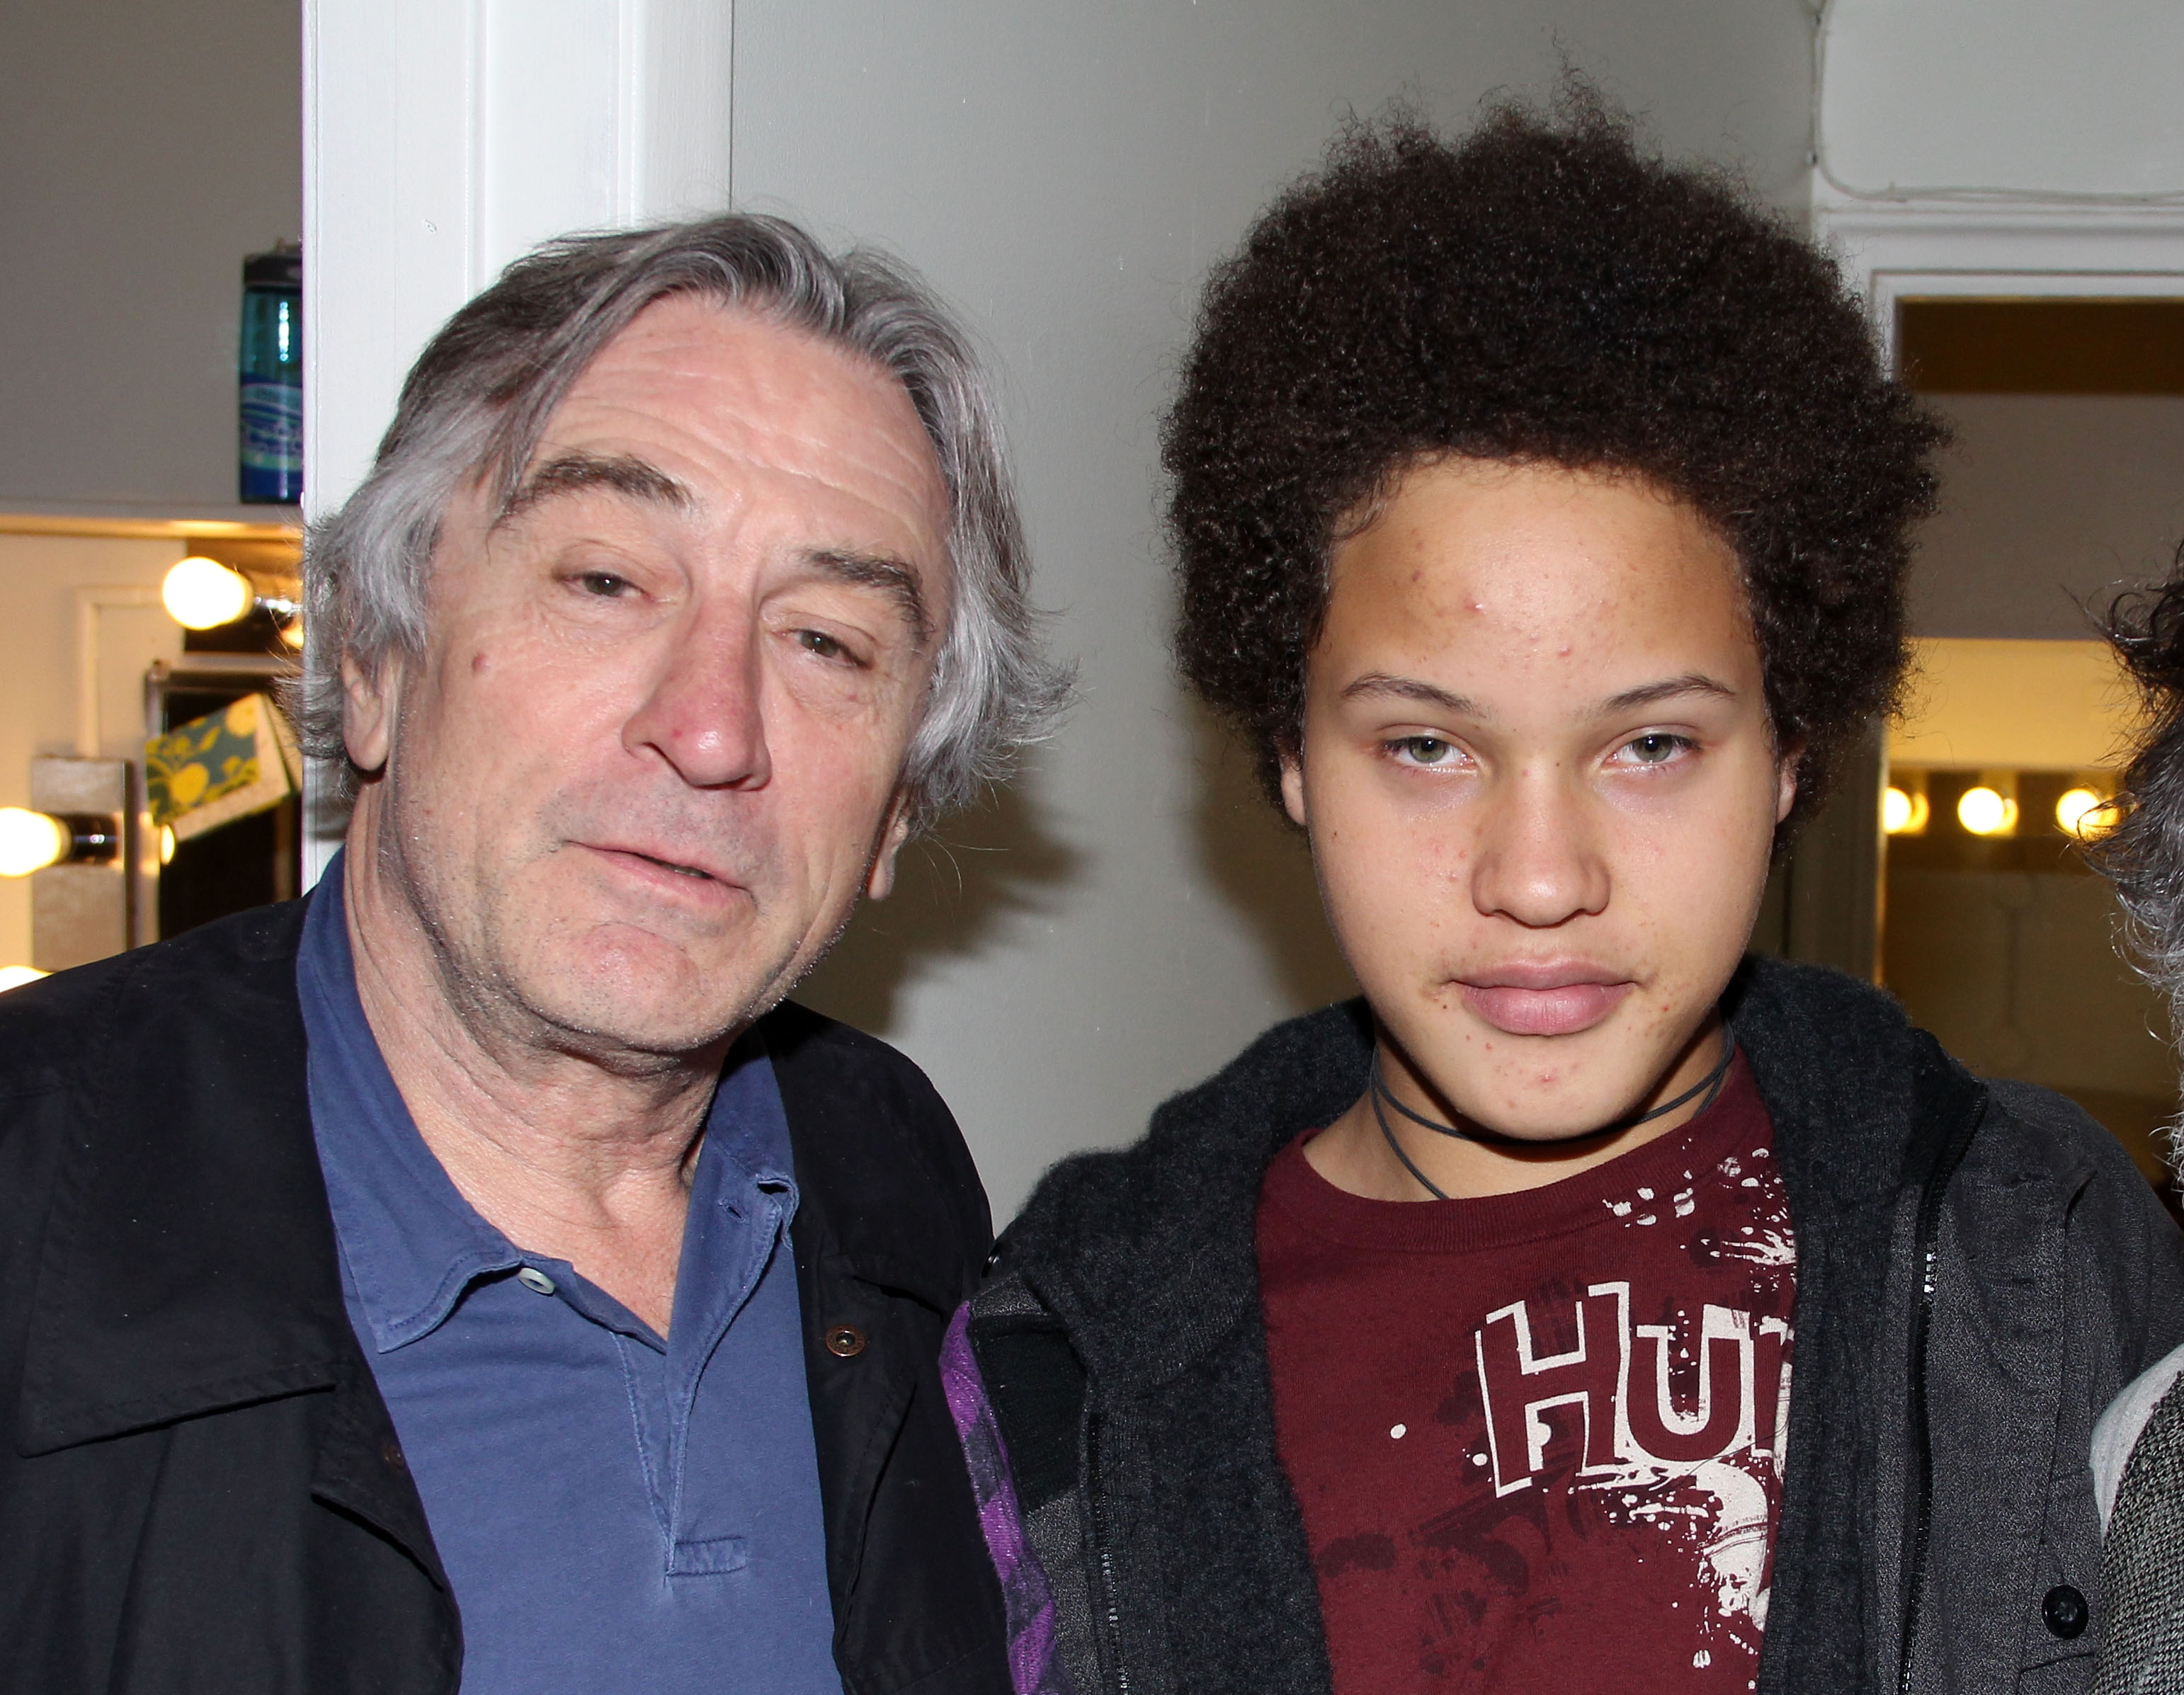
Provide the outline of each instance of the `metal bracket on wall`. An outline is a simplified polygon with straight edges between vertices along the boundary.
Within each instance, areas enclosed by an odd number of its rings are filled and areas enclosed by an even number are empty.
[[[128,820],[131,814],[129,762],[117,759],[42,757],[31,760],[31,797],[32,808],[52,814],[110,815],[123,851],[105,862],[56,864],[31,874],[32,963],[39,970],[58,971],[125,951],[131,943],[131,911]]]

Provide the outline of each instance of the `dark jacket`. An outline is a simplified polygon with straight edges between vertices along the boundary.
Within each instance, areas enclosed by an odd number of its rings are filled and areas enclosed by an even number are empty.
[[[0,1003],[0,1691],[8,1695],[427,1695],[458,1687],[461,1624],[393,1429],[346,1314],[307,1105],[304,1033],[293,981],[302,903],[262,909],[8,993]],[[1007,1689],[1000,1607],[934,1364],[948,1315],[968,1291],[989,1242],[987,1204],[953,1120],[919,1071],[883,1044],[793,1006],[767,1017],[802,1200],[793,1229],[836,1626],[835,1653],[848,1694],[994,1695]],[[645,1687],[643,1642],[631,1642],[631,1688]]]
[[[2063,1099],[2024,1085],[1976,1083],[1875,989],[1827,971],[1752,962],[1732,988],[1728,1009],[1771,1116],[1798,1253],[1790,1432],[1758,1686],[1761,1695],[2084,1690],[2099,1634],[2099,1537],[2087,1458],[2091,1425],[2118,1388],[2184,1338],[2184,1242],[2115,1140]],[[1303,1129],[1330,1121],[1363,1092],[1371,1032],[1361,1003],[1280,1025],[1212,1081],[1167,1103],[1135,1148],[1072,1159],[1048,1175],[1006,1239],[994,1275],[972,1305],[968,1335],[1011,1464],[1026,1531],[1054,1589],[1059,1658],[1080,1692],[1322,1695],[1330,1686],[1314,1572],[1297,1503],[1279,1464],[1254,1240],[1255,1203],[1271,1157]]]

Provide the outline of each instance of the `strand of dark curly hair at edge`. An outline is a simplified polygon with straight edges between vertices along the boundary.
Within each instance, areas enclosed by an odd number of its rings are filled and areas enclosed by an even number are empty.
[[[2127,944],[2140,972],[2169,1002],[2173,1026],[2184,1031],[2184,547],[2180,547],[2170,575],[2159,585],[2119,594],[2101,621],[2106,635],[2137,690],[2145,716],[2116,799],[2120,817],[2113,831],[2080,850],[2114,886],[2125,913]]]

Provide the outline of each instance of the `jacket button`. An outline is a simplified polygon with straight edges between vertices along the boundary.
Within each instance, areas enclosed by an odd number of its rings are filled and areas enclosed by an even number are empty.
[[[831,1354],[844,1359],[853,1358],[861,1353],[866,1346],[866,1339],[862,1331],[854,1326],[840,1325],[828,1329],[824,1338],[825,1346]]]
[[[398,1442],[390,1438],[382,1442],[380,1452],[383,1462],[393,1471],[398,1473],[406,1472],[406,1459]]]
[[[2051,1589],[2044,1597],[2042,1608],[2044,1622],[2052,1634],[2061,1640],[2076,1639],[2085,1630],[2089,1621],[2089,1608],[2085,1597],[2076,1587],[2064,1583]]]

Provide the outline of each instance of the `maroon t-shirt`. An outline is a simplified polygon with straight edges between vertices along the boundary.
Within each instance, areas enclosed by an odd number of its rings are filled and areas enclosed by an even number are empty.
[[[1336,1189],[1310,1168],[1301,1136],[1277,1156],[1263,1186],[1256,1233],[1281,1458],[1301,1503],[1317,1570],[1337,1695],[1406,1695],[1413,1691],[1645,1695],[1752,1687],[1766,1610],[1789,1386],[1796,1254],[1764,1108],[1741,1056],[1714,1105],[1685,1127],[1600,1167],[1543,1188],[1501,1197],[1410,1203],[1368,1200]]]

